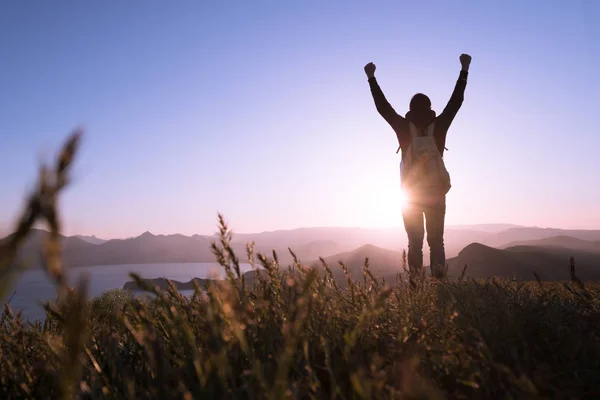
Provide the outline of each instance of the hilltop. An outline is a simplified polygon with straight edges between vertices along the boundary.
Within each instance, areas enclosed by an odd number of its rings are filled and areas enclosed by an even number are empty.
[[[560,280],[569,280],[569,257],[575,257],[578,277],[583,280],[591,280],[596,281],[600,280],[600,253],[596,253],[579,250],[556,247],[520,246],[513,246],[503,249],[496,249],[479,243],[475,243],[468,246],[460,252],[458,256],[448,260],[449,268],[448,273],[450,278],[458,278],[461,274],[463,267],[467,265],[467,276],[474,278],[488,278],[494,276],[509,278],[514,277],[519,280],[535,280],[534,272],[543,280],[551,281]]]
[[[474,243],[465,247],[458,255],[447,260],[449,267],[448,273],[450,280],[459,278],[465,265],[467,265],[466,276],[473,278],[488,278],[493,276],[531,281],[535,279],[534,271],[544,281],[569,280],[569,257],[575,257],[577,277],[585,281],[600,281],[600,252],[593,252],[577,248],[530,246],[521,245],[500,249],[494,248],[478,243]],[[353,279],[362,279],[362,266],[368,256],[371,270],[375,276],[391,280],[395,279],[396,274],[405,272],[402,266],[402,254],[400,253],[370,245],[366,245],[353,251],[338,254],[324,258],[334,273],[334,278],[343,282],[346,278],[338,263],[340,260],[344,262],[350,272]],[[315,261],[310,265],[321,269],[321,262]]]
[[[363,266],[367,257],[369,260],[369,268],[373,275],[380,278],[394,279],[396,274],[402,270],[402,254],[388,249],[384,249],[373,245],[365,245],[352,251],[338,254],[324,258],[324,260],[332,271],[335,280],[339,283],[344,283],[347,279],[345,273],[339,263],[341,261],[343,262],[353,280],[361,280],[363,276]],[[314,261],[309,265],[318,269],[323,269],[321,261]]]
[[[101,244],[105,242],[107,241],[99,238],[94,235],[90,236],[80,235],[76,235],[73,237],[76,237],[82,240],[92,244]]]

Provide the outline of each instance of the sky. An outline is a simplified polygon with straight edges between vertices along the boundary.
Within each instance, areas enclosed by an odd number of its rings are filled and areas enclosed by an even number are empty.
[[[0,3],[0,161],[0,232],[9,233],[28,191],[35,185],[37,169],[41,161],[51,162],[67,135],[78,126],[85,130],[70,184],[60,202],[65,232],[110,238],[129,237],[148,231],[157,234],[211,234],[217,229],[217,213],[221,211],[237,233],[319,226],[401,227],[398,143],[394,132],[375,110],[363,66],[374,61],[378,80],[390,103],[403,115],[414,92],[428,93],[437,112],[442,112],[459,75],[461,52],[473,57],[464,102],[448,133],[444,158],[454,185],[447,196],[446,224],[509,223],[546,227],[600,229],[600,132],[597,112],[600,93],[600,1],[394,1],[384,2],[344,1],[230,1],[226,2],[102,1],[5,1]]]

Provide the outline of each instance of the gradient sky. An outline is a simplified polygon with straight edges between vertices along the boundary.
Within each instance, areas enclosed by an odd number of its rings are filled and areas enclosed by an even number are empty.
[[[410,96],[419,90],[431,96],[434,109],[440,112],[449,98],[460,70],[459,55],[465,51],[473,57],[464,103],[448,134],[446,160],[454,185],[448,196],[447,224],[501,222],[568,228],[600,228],[600,134],[597,115],[600,98],[600,1],[444,1],[434,2],[296,1],[180,2],[114,1],[5,1],[0,4],[0,164],[2,174],[0,202],[0,231],[8,232],[28,188],[34,185],[39,160],[50,160],[73,127],[82,126],[86,129],[71,185],[61,200],[66,234],[95,234],[101,237],[126,237],[144,233],[213,233],[220,210],[238,233],[312,226],[401,227],[397,141],[393,131],[375,110],[362,66],[373,60],[382,89],[398,113],[405,114]]]

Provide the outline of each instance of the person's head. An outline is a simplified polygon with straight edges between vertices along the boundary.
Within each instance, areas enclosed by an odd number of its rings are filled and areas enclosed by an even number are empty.
[[[431,109],[431,101],[427,95],[420,93],[416,93],[411,99],[410,103],[409,108],[412,113],[421,114],[428,113]]]
[[[416,93],[411,99],[409,107],[409,111],[407,112],[406,117],[411,119],[414,122],[421,124],[430,122],[430,120],[436,117],[436,113],[431,108],[431,101],[427,95],[420,93]]]

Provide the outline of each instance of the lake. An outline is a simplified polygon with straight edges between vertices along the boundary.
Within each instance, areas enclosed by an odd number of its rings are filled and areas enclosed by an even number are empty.
[[[165,278],[185,282],[195,278],[224,277],[224,271],[218,263],[166,263],[164,264],[140,264],[82,267],[73,268],[68,271],[68,279],[73,285],[78,277],[87,274],[89,279],[88,288],[90,297],[96,297],[109,290],[117,288],[121,289],[126,282],[131,280],[129,273],[134,272],[139,274],[144,278]],[[16,283],[8,293],[7,298],[2,300],[2,311],[4,307],[4,303],[16,292],[10,303],[13,312],[22,311],[23,318],[32,321],[46,318],[41,303],[47,300],[53,301],[56,297],[55,286],[44,271],[39,269],[31,269],[22,272]],[[240,264],[243,273],[249,271],[253,268],[248,264]]]

